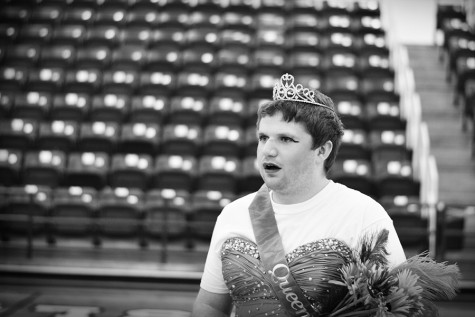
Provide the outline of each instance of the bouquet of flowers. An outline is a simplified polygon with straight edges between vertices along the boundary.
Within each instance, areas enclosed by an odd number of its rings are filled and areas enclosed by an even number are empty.
[[[388,230],[383,230],[378,235],[365,238],[361,243],[359,250],[354,250],[350,260],[340,268],[340,278],[329,280],[330,284],[337,285],[348,290],[343,298],[327,316],[335,317],[372,316],[377,317],[438,316],[437,309],[433,302],[435,301],[452,299],[456,294],[460,273],[457,265],[437,262],[431,259],[426,252],[412,257],[394,268],[388,268],[386,259],[387,253],[385,246],[388,238]]]

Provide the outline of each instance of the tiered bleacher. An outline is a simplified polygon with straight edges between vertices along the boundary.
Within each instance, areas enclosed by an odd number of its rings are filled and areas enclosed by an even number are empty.
[[[454,4],[438,5],[437,20],[437,30],[442,34],[442,42],[440,48],[440,56],[446,68],[447,81],[453,85],[454,97],[454,105],[461,107],[462,120],[462,130],[467,132],[469,123],[472,122],[472,157],[475,157],[475,129],[473,129],[475,102],[475,25],[469,24],[465,6]]]
[[[13,1],[1,0],[0,16],[0,227],[3,243],[27,237],[44,237],[52,244],[69,239],[83,239],[98,247],[106,239],[129,239],[141,247],[175,238],[192,250],[195,241],[208,241],[216,218],[223,207],[235,198],[256,190],[262,183],[255,165],[256,136],[255,132],[257,106],[270,98],[273,85],[285,71],[291,73],[305,86],[317,89],[332,97],[346,127],[343,146],[329,177],[372,196],[384,205],[395,221],[404,243],[427,244],[427,220],[420,213],[420,181],[413,170],[413,149],[408,145],[407,124],[400,107],[401,99],[397,90],[391,52],[381,20],[378,1],[188,0],[57,0]],[[415,242],[410,233],[419,235]]]

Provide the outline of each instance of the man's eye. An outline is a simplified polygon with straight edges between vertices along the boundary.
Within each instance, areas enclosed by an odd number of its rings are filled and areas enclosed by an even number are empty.
[[[258,136],[258,140],[261,141],[266,141],[268,139],[267,136]]]
[[[292,138],[288,137],[282,137],[281,140],[286,143],[293,142],[295,142]]]

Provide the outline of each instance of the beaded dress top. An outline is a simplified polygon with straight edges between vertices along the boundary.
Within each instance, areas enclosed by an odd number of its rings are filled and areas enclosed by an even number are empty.
[[[230,238],[224,242],[221,251],[222,271],[225,282],[230,292],[231,297],[236,308],[236,316],[287,316],[286,311],[276,296],[268,280],[269,276],[262,264],[258,248],[256,244],[248,240],[240,238]],[[291,273],[314,309],[321,314],[331,311],[346,293],[347,289],[333,284],[329,284],[327,280],[338,279],[340,273],[339,269],[351,258],[351,250],[345,243],[333,238],[323,239],[300,246],[285,256]]]

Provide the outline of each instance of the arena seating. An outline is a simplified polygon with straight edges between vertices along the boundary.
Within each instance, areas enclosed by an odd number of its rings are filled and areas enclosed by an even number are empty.
[[[270,98],[273,85],[284,72],[291,72],[305,86],[319,89],[332,97],[347,129],[339,157],[330,175],[335,180],[360,190],[387,204],[402,196],[418,201],[420,182],[411,169],[412,156],[405,137],[405,120],[401,115],[394,73],[378,7],[372,2],[354,2],[342,7],[330,1],[231,1],[129,0],[118,1],[72,0],[67,2],[53,0],[17,1],[1,0],[0,13],[0,182],[5,199],[1,204],[2,228],[10,227],[11,214],[26,214],[29,201],[41,225],[35,229],[50,230],[48,241],[75,235],[99,245],[106,238],[131,238],[142,246],[164,234],[190,241],[190,237],[209,238],[217,215],[224,205],[233,199],[257,189],[262,183],[255,166],[255,127],[257,106]],[[466,56],[464,67],[452,62],[454,73],[463,74],[472,63],[466,54],[452,53]],[[466,84],[472,95],[464,97],[468,103],[473,99],[473,79],[459,83],[461,95]],[[421,219],[421,215],[414,211],[410,219]],[[24,192],[31,185],[39,187],[33,192]]]

